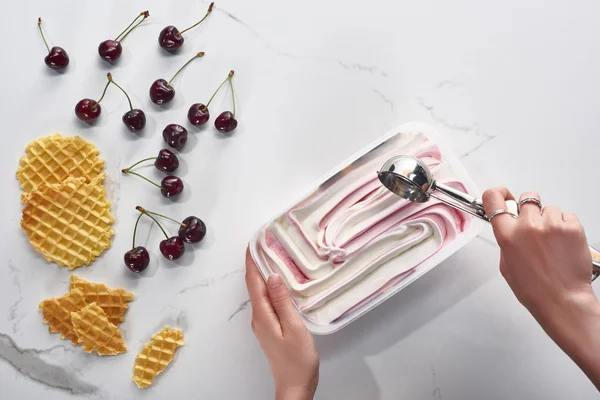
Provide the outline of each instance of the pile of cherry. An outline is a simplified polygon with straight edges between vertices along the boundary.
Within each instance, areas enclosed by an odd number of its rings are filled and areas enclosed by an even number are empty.
[[[185,253],[185,246],[184,242],[192,244],[200,242],[206,236],[206,226],[200,219],[194,216],[190,216],[186,218],[181,222],[166,216],[146,210],[138,205],[136,208],[140,213],[138,217],[134,228],[132,249],[126,252],[124,256],[124,260],[127,267],[132,271],[137,273],[142,272],[148,267],[150,260],[150,256],[146,248],[142,246],[135,246],[135,241],[138,224],[142,216],[145,215],[152,219],[159,227],[165,236],[165,240],[161,241],[159,247],[162,255],[168,260],[173,261],[179,259]],[[169,237],[160,223],[157,219],[157,217],[166,219],[179,225],[178,235]]]
[[[126,95],[130,109],[122,117],[124,125],[132,132],[137,132],[144,129],[146,122],[145,113],[140,109],[134,109],[130,98],[124,89],[115,82],[109,72],[107,82],[99,100],[84,98],[75,105],[75,114],[81,121],[94,122],[101,115],[101,108],[100,103],[103,99],[110,84],[117,86]],[[222,133],[232,132],[239,124],[235,117],[235,97],[232,79],[235,71],[230,71],[227,77],[216,90],[206,104],[200,103],[194,103],[189,109],[187,116],[190,123],[195,126],[202,126],[210,119],[209,106],[212,100],[225,83],[229,83],[232,95],[233,111],[222,111],[214,121],[215,128]],[[111,64],[120,58],[122,51],[121,42],[150,15],[148,11],[142,11],[124,31],[114,39],[105,40],[99,45],[98,50],[100,57]],[[149,95],[153,103],[161,105],[171,102],[175,96],[175,90],[171,84],[180,72],[191,62],[195,59],[204,56],[204,52],[199,52],[180,68],[169,81],[161,78],[154,81],[150,86]],[[204,17],[196,23],[180,32],[177,28],[171,25],[166,27],[160,32],[158,40],[160,47],[172,53],[181,48],[184,42],[183,33],[201,24],[213,10],[214,3],[211,3]],[[66,51],[59,46],[49,47],[43,34],[41,26],[41,18],[38,18],[38,27],[48,52],[44,60],[47,66],[54,70],[63,70],[69,65],[69,57]],[[187,142],[187,130],[180,125],[172,124],[167,126],[163,132],[164,139],[170,146],[179,149]]]
[[[139,273],[148,267],[150,259],[147,249],[141,246],[135,246],[136,231],[141,217],[145,215],[153,220],[158,225],[165,237],[160,243],[161,254],[168,260],[173,261],[182,257],[185,251],[185,243],[198,243],[206,236],[206,226],[202,220],[194,216],[189,216],[181,222],[166,216],[146,210],[138,205],[139,215],[135,224],[132,249],[126,252],[124,256],[125,265],[132,271]],[[162,195],[168,199],[177,196],[185,189],[182,180],[178,177],[170,174],[179,168],[179,160],[173,150],[161,149],[156,157],[146,158],[122,170],[122,173],[138,176],[160,189]],[[79,101],[75,107],[75,114],[80,120],[91,123],[97,120],[102,110],[100,103],[104,98],[109,86],[114,85],[126,96],[130,109],[123,115],[122,120],[128,130],[132,132],[142,131],[146,124],[146,116],[143,110],[134,107],[128,94],[113,78],[109,72],[101,97],[97,100],[86,98]],[[222,111],[214,121],[215,128],[222,133],[232,132],[237,127],[235,94],[232,79],[235,71],[231,70],[206,103],[195,103],[188,109],[187,118],[193,126],[202,126],[210,120],[209,106],[216,95],[226,83],[230,85],[233,107],[233,111]],[[116,38],[103,41],[98,48],[98,53],[103,60],[112,63],[119,59],[122,53],[122,41],[150,15],[148,11],[142,11]],[[149,94],[151,101],[159,106],[172,102],[175,96],[175,90],[171,84],[183,69],[194,60],[204,56],[205,52],[198,52],[179,69],[170,80],[158,79],[151,84]],[[178,50],[184,43],[183,33],[201,24],[213,10],[213,2],[202,19],[190,27],[180,31],[174,26],[167,26],[160,33],[158,39],[160,47],[172,53]],[[39,17],[38,28],[48,52],[44,60],[46,65],[53,70],[62,71],[69,65],[69,56],[63,48],[56,46],[50,48],[44,36]],[[188,132],[182,125],[170,124],[163,129],[163,140],[172,148],[181,150],[187,141]],[[168,175],[158,184],[133,170],[138,164],[154,160],[154,167]],[[157,218],[163,218],[179,225],[178,235],[169,237]]]

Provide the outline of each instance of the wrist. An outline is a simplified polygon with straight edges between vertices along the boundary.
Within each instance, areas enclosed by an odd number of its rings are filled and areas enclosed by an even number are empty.
[[[288,387],[284,388],[276,388],[276,393],[275,400],[313,400],[315,391],[305,387]]]
[[[544,321],[538,320],[548,334],[557,344],[588,376],[600,390],[600,305],[592,290],[574,296],[570,296],[557,307],[554,314],[549,314]]]

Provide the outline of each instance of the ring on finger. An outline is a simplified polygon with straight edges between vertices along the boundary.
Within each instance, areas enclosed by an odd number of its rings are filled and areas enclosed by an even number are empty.
[[[520,208],[525,204],[529,203],[533,203],[537,205],[540,209],[540,211],[543,207],[542,204],[540,200],[534,197],[528,197],[519,201],[519,208]]]
[[[500,209],[493,212],[489,215],[488,220],[491,222],[493,218],[501,214],[509,214],[514,217],[514,216],[509,210],[505,209]]]

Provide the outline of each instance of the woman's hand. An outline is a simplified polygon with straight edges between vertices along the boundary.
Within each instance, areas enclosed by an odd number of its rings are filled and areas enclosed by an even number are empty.
[[[271,275],[266,285],[248,250],[246,256],[246,282],[252,306],[252,329],[260,344],[268,360],[275,383],[276,395],[276,400],[303,400],[312,399],[316,390],[319,378],[319,358],[313,338],[298,316],[289,296],[288,289],[278,274]]]
[[[521,204],[518,220],[508,214],[498,214],[492,220],[494,233],[501,250],[500,271],[520,302],[528,309],[550,336],[588,375],[600,389],[600,306],[591,287],[592,261],[583,227],[575,215],[553,206],[543,208],[534,201],[530,200]],[[484,192],[483,201],[487,215],[491,215],[494,211],[507,208],[505,201],[515,199],[507,188],[495,188]],[[540,199],[538,193],[524,193],[520,199]]]

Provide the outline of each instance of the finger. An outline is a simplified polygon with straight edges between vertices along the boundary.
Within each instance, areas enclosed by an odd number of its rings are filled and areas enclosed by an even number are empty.
[[[252,307],[252,317],[255,322],[255,328],[258,330],[265,328],[273,332],[281,334],[281,329],[278,318],[273,308],[269,299],[265,282],[256,265],[248,249],[246,255],[246,283]]]
[[[539,205],[534,202],[529,202],[521,203],[523,200],[532,198],[541,201],[540,195],[536,192],[525,192],[520,196],[519,203],[519,216],[530,221],[541,221],[542,218],[541,213],[541,209]]]
[[[507,200],[514,200],[514,197],[508,189],[504,187],[498,187],[496,188],[489,189],[483,194],[482,198],[485,210],[487,215],[490,216],[493,212],[507,208],[506,203]],[[509,214],[499,214],[494,217],[491,222],[495,235],[497,239],[505,237],[509,234],[516,222],[516,220]]]
[[[272,274],[269,278],[267,284],[267,290],[269,298],[281,325],[283,334],[285,337],[287,331],[297,325],[301,322],[297,314],[290,298],[288,289],[286,285],[278,274]]]
[[[563,211],[562,216],[563,221],[569,224],[574,224],[572,223],[580,224],[580,221],[576,215],[577,214],[575,214],[571,212],[564,212]]]
[[[555,206],[548,206],[543,208],[542,215],[544,222],[548,222],[557,225],[563,225],[562,212],[559,207]]]

